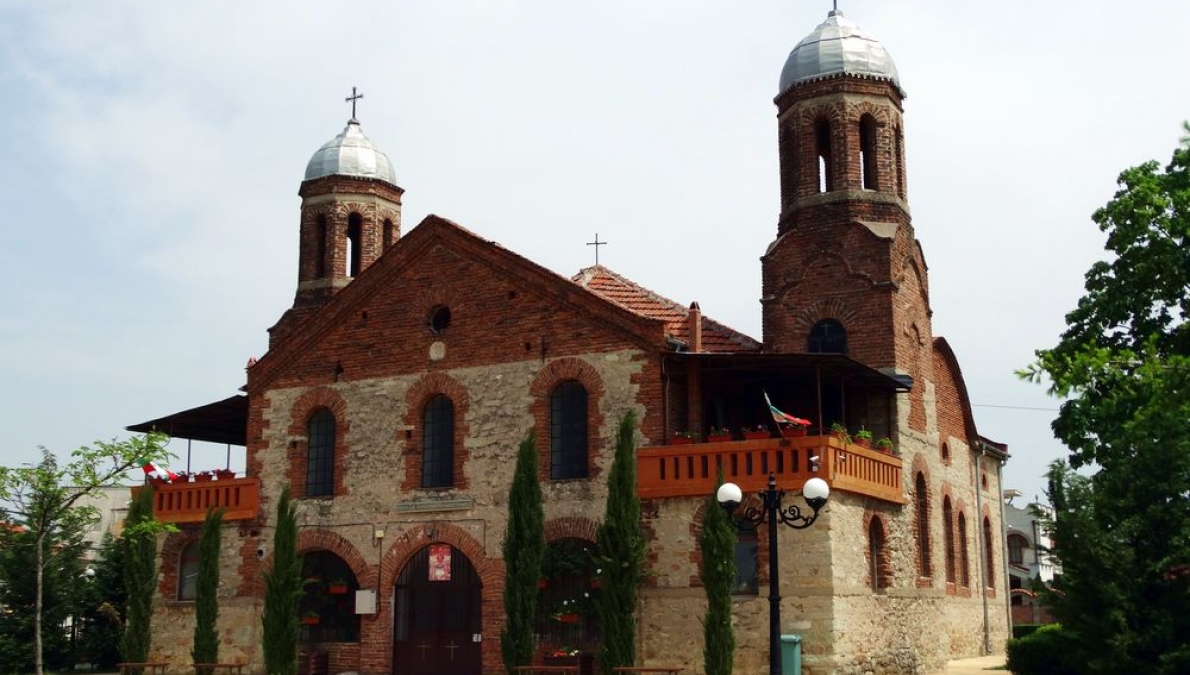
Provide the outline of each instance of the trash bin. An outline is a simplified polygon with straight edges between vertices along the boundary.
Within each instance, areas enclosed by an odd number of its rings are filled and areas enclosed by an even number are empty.
[[[795,634],[785,634],[780,636],[781,650],[782,671],[783,675],[801,675],[801,648],[802,636]]]

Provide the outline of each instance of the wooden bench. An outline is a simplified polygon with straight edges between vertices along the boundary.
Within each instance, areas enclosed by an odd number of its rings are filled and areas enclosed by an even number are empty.
[[[196,674],[203,672],[211,672],[217,669],[222,669],[228,671],[229,675],[233,672],[237,675],[242,675],[242,671],[246,664],[238,663],[194,663],[193,667]]]
[[[122,675],[136,675],[146,670],[160,675],[164,675],[168,664],[164,662],[122,662],[116,664],[119,670]]]
[[[615,667],[612,669],[614,673],[622,673],[626,675],[679,675],[682,669],[680,666],[655,666],[653,667]]]
[[[557,666],[535,665],[527,665],[513,667],[514,672],[524,675],[578,675],[579,670],[579,666]]]

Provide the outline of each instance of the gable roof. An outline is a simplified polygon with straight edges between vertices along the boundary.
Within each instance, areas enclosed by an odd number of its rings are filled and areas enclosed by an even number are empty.
[[[642,316],[665,321],[666,335],[690,345],[691,340],[688,319],[689,311],[686,307],[639,285],[601,265],[596,265],[582,270],[572,278],[575,283],[622,307]],[[730,353],[759,351],[762,345],[752,338],[723,324],[703,315],[702,320],[702,345],[705,352]]]
[[[442,245],[517,280],[560,305],[569,307],[616,331],[644,350],[665,350],[664,322],[660,319],[633,311],[575,284],[570,280],[447,219],[430,214],[408,233],[400,238],[372,264],[264,355],[249,371],[248,392],[260,391],[350,317],[403,273],[413,261],[436,245]]]

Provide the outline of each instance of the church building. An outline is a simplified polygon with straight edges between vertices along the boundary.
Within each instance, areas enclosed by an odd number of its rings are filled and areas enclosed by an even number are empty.
[[[797,532],[781,527],[778,579],[769,578],[767,530],[739,533],[733,601],[737,675],[768,668],[769,585],[780,581],[782,633],[800,635],[805,675],[931,672],[953,659],[1002,650],[1009,626],[1000,493],[1006,447],[978,435],[956,354],[932,331],[928,268],[909,215],[901,81],[882,44],[836,10],[793,49],[784,65],[775,98],[780,170],[780,218],[762,258],[762,339],[747,336],[598,264],[563,277],[445,218],[432,215],[407,229],[401,218],[403,192],[389,157],[367,139],[357,119],[312,155],[302,184],[295,302],[270,328],[269,351],[248,367],[244,394],[131,427],[245,447],[247,475],[157,485],[155,512],[180,528],[162,539],[152,658],[188,669],[193,628],[197,527],[209,505],[227,508],[221,561],[219,658],[261,672],[262,571],[271,565],[277,499],[286,484],[296,499],[306,584],[302,604],[302,668],[310,674],[476,675],[501,672],[504,566],[501,549],[516,450],[531,429],[535,431],[550,553],[540,588],[537,659],[590,666],[600,638],[590,599],[599,592],[599,565],[588,556],[603,513],[617,425],[625,413],[634,412],[647,567],[637,614],[637,664],[703,672],[701,618],[706,610],[697,537],[721,469],[753,506],[771,474],[793,505],[807,479],[823,478],[832,492],[816,524]],[[774,407],[809,419],[808,429],[776,427],[765,394]]]

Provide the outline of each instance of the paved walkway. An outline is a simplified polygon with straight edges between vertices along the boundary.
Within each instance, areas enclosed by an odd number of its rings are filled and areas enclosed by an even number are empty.
[[[933,675],[1007,675],[1008,671],[1002,670],[1005,663],[1005,654],[997,654],[988,656],[955,660],[949,662],[946,669]]]

